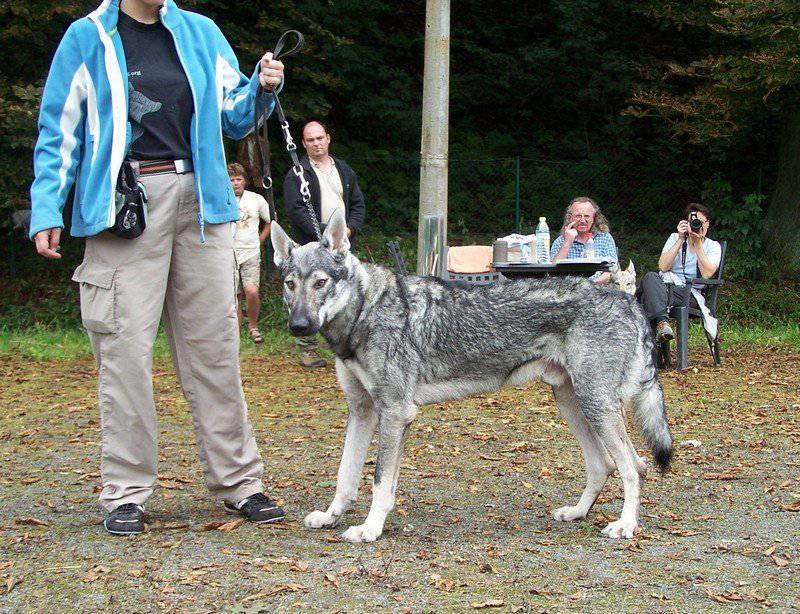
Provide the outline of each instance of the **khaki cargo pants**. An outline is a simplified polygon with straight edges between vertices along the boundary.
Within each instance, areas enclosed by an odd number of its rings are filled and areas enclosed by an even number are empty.
[[[125,503],[143,504],[152,493],[157,477],[157,425],[152,383],[152,350],[159,323],[163,318],[175,369],[186,399],[190,407],[206,483],[213,495],[233,503],[264,489],[260,480],[263,467],[248,417],[239,374],[239,335],[235,305],[235,264],[231,223],[205,225],[205,243],[201,245],[193,174],[164,173],[141,178],[149,196],[147,226],[142,236],[130,241],[104,232],[86,239],[84,260],[72,277],[80,284],[81,314],[91,342],[98,370],[98,387],[102,437],[100,505],[109,511]]]

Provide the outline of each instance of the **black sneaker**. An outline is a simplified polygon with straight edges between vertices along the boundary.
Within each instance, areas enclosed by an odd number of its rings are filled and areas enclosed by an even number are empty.
[[[104,521],[104,528],[110,533],[116,535],[133,535],[142,533],[145,527],[144,522],[144,508],[140,505],[133,503],[126,503],[112,510]]]
[[[276,522],[285,519],[285,511],[267,496],[262,493],[257,493],[244,499],[234,506],[228,502],[224,502],[225,509],[230,513],[239,513],[246,517],[249,521],[259,524]]]

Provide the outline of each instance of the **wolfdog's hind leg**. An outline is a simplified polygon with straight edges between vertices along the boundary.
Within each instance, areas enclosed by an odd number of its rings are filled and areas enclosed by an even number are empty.
[[[597,415],[592,424],[614,460],[623,482],[624,492],[624,501],[620,519],[607,525],[602,531],[604,535],[613,538],[632,538],[638,526],[640,499],[640,485],[641,479],[637,462],[638,458],[626,432],[624,420],[621,411],[608,410],[605,414]]]
[[[313,511],[304,518],[304,526],[314,529],[334,527],[356,498],[359,484],[367,451],[377,424],[378,416],[375,411],[371,397],[367,391],[349,370],[337,361],[337,371],[340,382],[348,398],[349,412],[347,422],[345,442],[337,477],[336,495],[326,511]]]
[[[585,518],[614,468],[614,463],[603,445],[579,408],[571,381],[567,380],[563,385],[553,387],[554,395],[560,412],[569,426],[570,430],[579,442],[586,467],[586,486],[577,504],[573,506],[565,506],[553,511],[553,518],[558,521],[573,521]]]
[[[379,432],[379,447],[373,484],[373,497],[369,513],[362,525],[351,527],[341,535],[345,540],[353,543],[374,541],[381,535],[387,515],[394,508],[396,491],[403,448],[409,427],[418,410],[413,404],[403,403],[390,406],[383,405],[377,408],[380,417]]]

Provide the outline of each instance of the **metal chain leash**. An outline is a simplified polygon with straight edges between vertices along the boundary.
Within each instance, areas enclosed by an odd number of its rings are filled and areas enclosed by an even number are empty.
[[[297,154],[297,147],[292,137],[288,123],[278,96],[277,91],[268,92],[260,84],[255,98],[254,127],[255,139],[262,166],[262,182],[264,189],[272,191],[272,179],[270,175],[268,145],[266,149],[262,147],[262,138],[266,143],[266,129],[268,102],[268,94],[271,93],[274,99],[274,107],[286,145],[286,149],[291,159],[293,172],[300,182],[300,193],[318,240],[322,237],[321,227],[312,203],[309,184]],[[276,44],[273,54],[273,59],[279,59],[288,57],[300,51],[304,43],[304,36],[297,30],[288,30],[281,36]],[[283,51],[287,38],[291,35],[297,36],[297,41],[295,46],[287,51]]]

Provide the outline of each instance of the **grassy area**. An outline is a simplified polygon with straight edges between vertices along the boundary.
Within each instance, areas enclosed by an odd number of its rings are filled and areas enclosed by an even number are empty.
[[[67,237],[63,243],[62,260],[46,261],[35,255],[28,242],[15,242],[13,276],[8,242],[0,243],[0,286],[4,290],[0,299],[0,353],[18,353],[33,360],[68,359],[91,356],[90,345],[81,331],[77,284],[70,280],[72,272],[82,258],[83,241]],[[723,342],[726,347],[785,345],[800,347],[800,283],[776,279],[751,280],[731,279],[721,290],[719,309]],[[266,338],[265,345],[256,348],[245,338],[242,345],[244,353],[268,355],[290,347],[292,343],[285,331],[285,315],[274,275],[268,274],[262,289],[261,326]],[[416,236],[391,236],[374,233],[358,237],[358,254],[362,259],[392,265],[386,242],[398,239],[408,266],[414,268]],[[621,260],[633,259],[640,274],[655,267],[655,255],[643,247],[658,243],[658,237],[625,232],[619,236]],[[450,235],[450,244],[488,243],[492,238],[480,235],[460,236]],[[697,326],[693,324],[690,341],[693,347],[704,347],[705,341]],[[166,355],[166,341],[160,336],[154,352],[158,356]]]
[[[11,354],[35,361],[68,361],[92,358],[91,347],[85,332],[77,328],[55,328],[41,325],[27,328],[0,328],[0,354]],[[800,349],[800,324],[786,324],[769,327],[747,327],[735,323],[722,328],[723,353],[731,347],[748,348],[757,348],[783,346]],[[263,327],[264,344],[253,344],[246,332],[242,330],[241,352],[242,356],[272,356],[292,350],[294,341],[284,327]],[[705,336],[699,323],[691,323],[689,345],[693,349],[702,349],[706,346]],[[163,332],[159,332],[154,349],[154,357],[160,358],[169,356],[167,340]]]
[[[44,361],[55,360],[68,361],[88,359],[92,357],[91,345],[85,332],[79,329],[66,329],[38,326],[24,329],[0,328],[0,354],[12,354],[35,361]],[[254,344],[243,328],[241,343],[241,354],[248,356],[268,356],[288,351],[294,346],[292,337],[281,329],[271,328],[263,331],[264,342],[258,345]],[[153,351],[155,358],[169,357],[169,351],[167,339],[163,331],[159,331]]]

